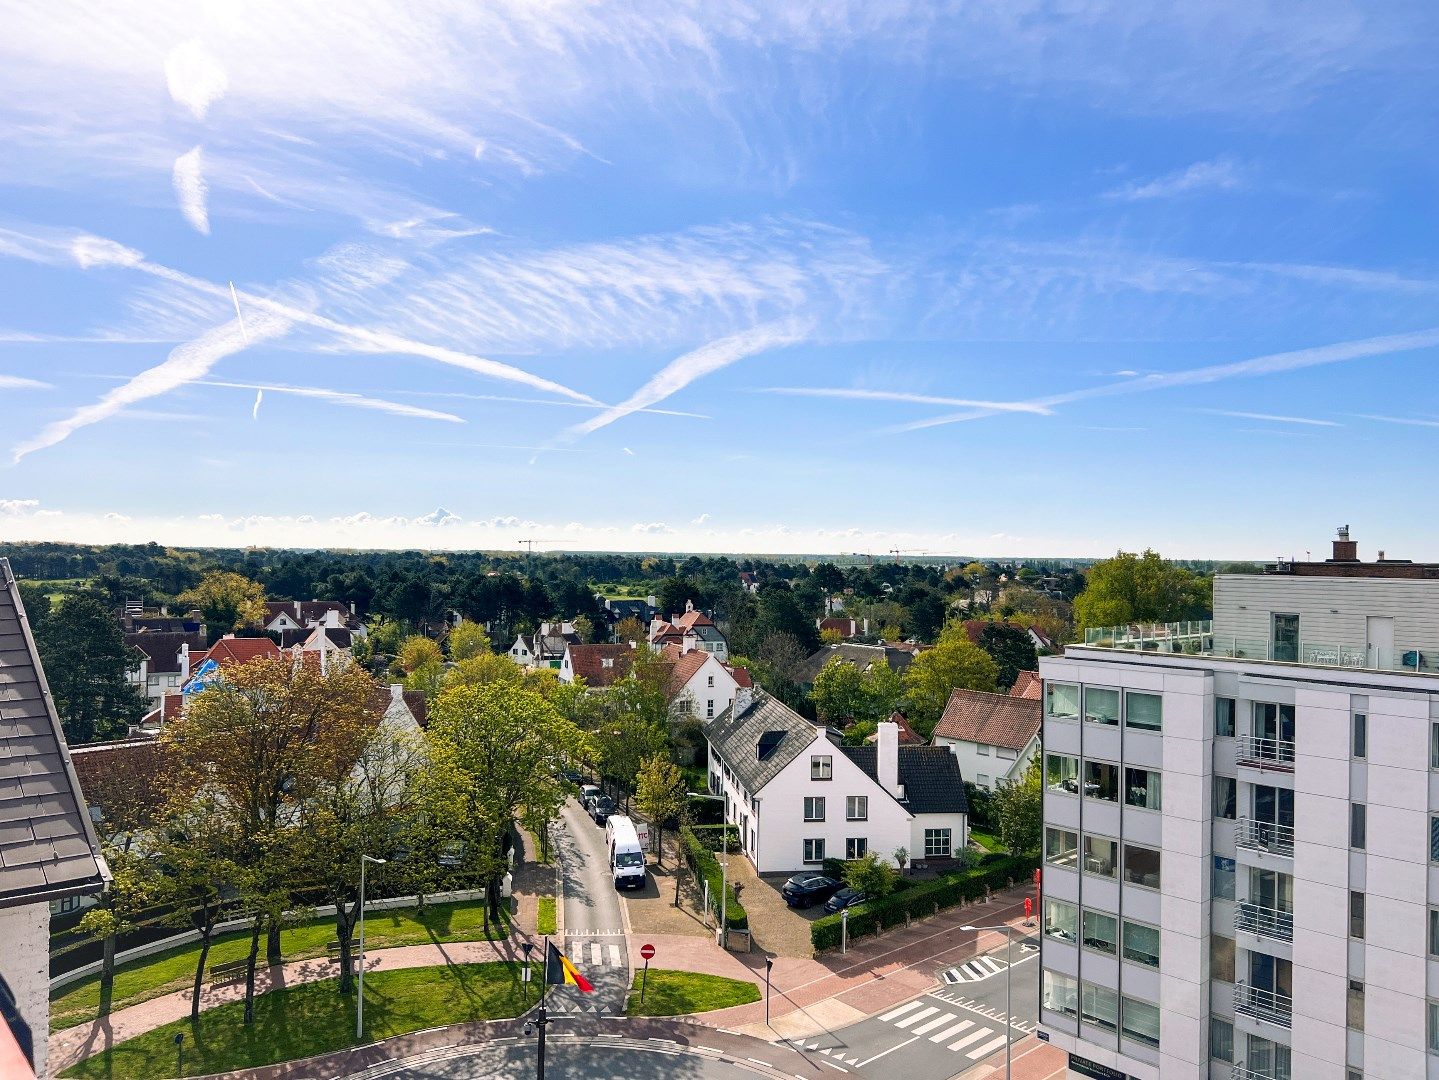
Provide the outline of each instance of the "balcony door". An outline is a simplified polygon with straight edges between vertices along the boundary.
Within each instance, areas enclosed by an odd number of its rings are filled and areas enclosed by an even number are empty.
[[[1249,902],[1274,912],[1293,913],[1293,880],[1290,875],[1272,870],[1251,868],[1249,875]]]
[[[1368,666],[1380,669],[1391,669],[1394,665],[1394,619],[1390,617],[1366,617],[1367,657]]]
[[[1273,1080],[1291,1080],[1291,1052],[1290,1047],[1250,1034],[1247,1038],[1247,1049],[1244,1065],[1246,1069],[1257,1076],[1273,1078]]]
[[[1252,816],[1254,821],[1265,824],[1283,826],[1292,828],[1294,824],[1294,792],[1287,789],[1273,787],[1265,785],[1253,785]]]
[[[1251,951],[1249,955],[1249,984],[1251,988],[1284,998],[1292,998],[1292,966],[1290,961],[1261,952]]]
[[[1272,613],[1271,658],[1277,661],[1297,662],[1299,658],[1299,614]]]

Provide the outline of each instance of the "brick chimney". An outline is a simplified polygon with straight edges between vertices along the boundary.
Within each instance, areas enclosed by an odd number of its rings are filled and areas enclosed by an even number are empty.
[[[1337,537],[1333,543],[1333,555],[1331,561],[1340,562],[1358,562],[1357,542],[1350,540],[1349,525],[1338,527]]]

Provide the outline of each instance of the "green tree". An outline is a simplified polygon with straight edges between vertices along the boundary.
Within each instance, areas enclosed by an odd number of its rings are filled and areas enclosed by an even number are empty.
[[[426,665],[434,666],[443,664],[443,656],[439,645],[431,639],[422,635],[411,635],[401,642],[398,650],[397,663],[401,670],[410,676]]]
[[[992,657],[998,666],[997,686],[1006,692],[1015,682],[1020,671],[1037,671],[1038,656],[1033,641],[1025,630],[1013,624],[994,622],[981,628],[978,645]]]
[[[619,621],[615,628],[615,640],[622,643],[633,642],[643,644],[647,639],[646,627],[635,616],[629,616]]]
[[[903,675],[908,719],[917,732],[926,738],[933,732],[953,689],[959,688],[995,692],[999,670],[994,660],[979,647],[971,643],[962,624],[955,622],[947,625],[935,647],[917,654]]]
[[[463,619],[449,631],[448,643],[451,660],[460,661],[492,654],[489,636],[483,625]]]
[[[845,864],[843,875],[844,884],[865,894],[867,899],[880,899],[892,893],[897,875],[895,868],[872,852],[866,854]]]
[[[1141,555],[1122,551],[1112,558],[1095,563],[1088,571],[1086,588],[1074,601],[1075,618],[1080,629],[1122,625],[1135,622],[1165,622],[1208,618],[1212,608],[1212,582],[1146,549]]]
[[[594,641],[595,635],[595,624],[588,616],[580,615],[573,620],[574,631],[583,643],[590,643]]]
[[[1036,755],[1021,778],[1013,782],[1001,785],[994,794],[993,810],[1000,842],[1014,855],[1038,853],[1043,825],[1043,793],[1040,761]]]
[[[866,712],[866,688],[864,675],[855,664],[839,656],[833,656],[815,677],[811,697],[822,720],[833,723],[864,719]]]
[[[140,658],[125,642],[120,623],[97,597],[81,594],[65,597],[55,612],[41,623],[36,641],[44,670],[68,743],[77,744],[125,735],[130,724],[138,721],[147,709],[147,701],[129,681],[128,672]]]
[[[199,609],[205,620],[208,634],[212,642],[227,633],[264,624],[266,615],[265,592],[261,585],[237,573],[216,570],[207,573],[195,587],[180,594],[179,603],[186,607]]]
[[[663,851],[663,831],[666,823],[678,818],[686,803],[684,775],[679,767],[660,754],[653,754],[642,762],[637,776],[635,801],[638,810],[655,825],[657,864],[662,865]]]
[[[41,627],[51,614],[53,608],[49,587],[39,583],[21,580],[17,582],[21,603],[26,613],[32,634],[38,637]]]

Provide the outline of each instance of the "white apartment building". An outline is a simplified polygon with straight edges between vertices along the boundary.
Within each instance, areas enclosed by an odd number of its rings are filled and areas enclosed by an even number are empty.
[[[1041,1031],[1070,1054],[1070,1075],[1098,1078],[1268,1080],[1429,1080],[1439,1077],[1439,565],[1386,560],[1362,564],[1344,529],[1328,562],[1280,562],[1262,574],[1216,576],[1213,622],[1089,631],[1086,642],[1039,661],[1044,684],[1045,856],[1042,896]]]

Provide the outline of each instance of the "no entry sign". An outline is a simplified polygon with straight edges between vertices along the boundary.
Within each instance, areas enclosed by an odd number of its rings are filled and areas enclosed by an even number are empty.
[[[646,943],[641,947],[640,954],[644,960],[649,961],[654,957],[656,950],[652,944]]]

